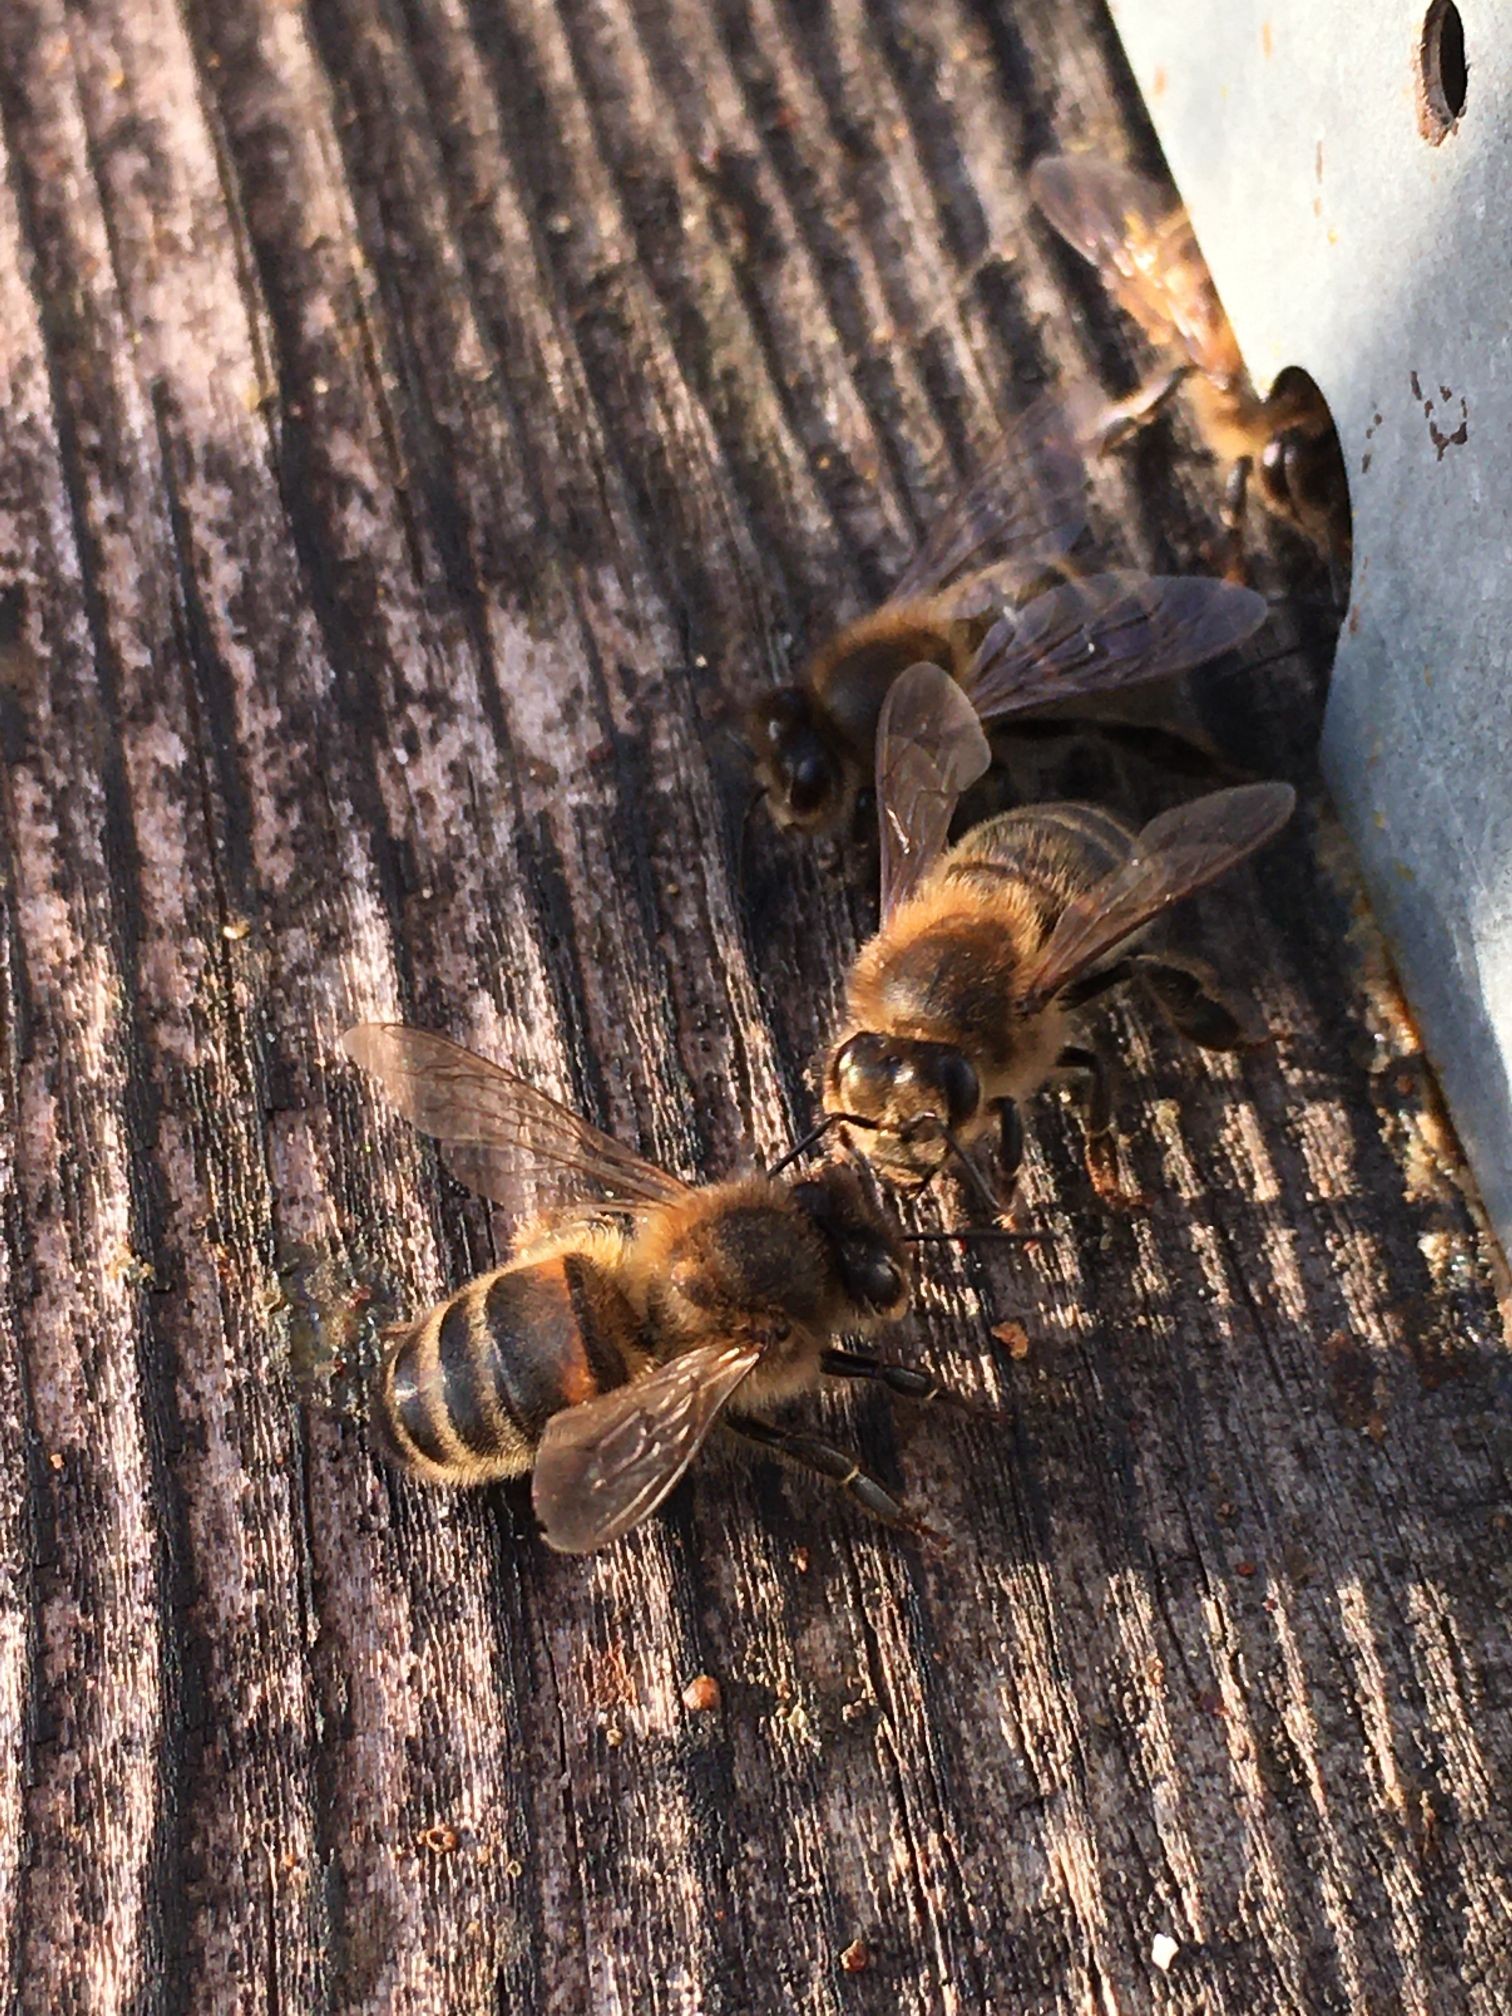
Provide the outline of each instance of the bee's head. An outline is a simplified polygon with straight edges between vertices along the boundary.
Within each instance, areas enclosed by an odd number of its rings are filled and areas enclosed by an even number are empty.
[[[1347,565],[1352,544],[1348,478],[1341,444],[1320,390],[1298,367],[1290,367],[1278,377],[1268,405],[1285,418],[1263,448],[1255,475],[1268,507],[1323,549]]]
[[[852,1312],[852,1320],[866,1325],[897,1320],[906,1311],[910,1293],[910,1275],[907,1251],[892,1223],[868,1197],[856,1172],[842,1164],[831,1164],[812,1178],[792,1185],[792,1201],[808,1214],[830,1251],[840,1289]]]
[[[840,1120],[852,1147],[867,1157],[883,1178],[903,1188],[919,1187],[937,1173],[950,1150],[949,1136],[974,1119],[982,1106],[980,1080],[969,1058],[955,1045],[862,1031],[846,1039],[832,1053],[825,1074],[823,1097],[826,1111]]]
[[[747,738],[751,748],[756,777],[777,825],[811,833],[836,825],[844,810],[848,793],[847,768],[842,753],[823,724],[807,692],[794,685],[771,694],[752,709],[747,719]]]

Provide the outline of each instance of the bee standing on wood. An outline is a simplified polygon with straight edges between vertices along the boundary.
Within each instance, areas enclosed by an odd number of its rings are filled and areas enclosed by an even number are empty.
[[[1185,353],[1173,372],[1129,406],[1139,419],[1161,406],[1178,378],[1184,378],[1194,418],[1213,453],[1232,468],[1224,510],[1235,569],[1240,565],[1243,518],[1251,484],[1266,509],[1309,539],[1336,568],[1347,569],[1351,546],[1348,484],[1342,452],[1328,407],[1313,382],[1302,373],[1283,373],[1266,399],[1256,394],[1185,211],[1153,183],[1128,170],[1092,156],[1048,156],[1035,163],[1029,178],[1033,198],[1051,226],[1095,267],[1118,302],[1156,346]]]
[[[936,665],[969,691],[984,722],[1055,707],[1191,668],[1243,642],[1266,618],[1264,599],[1233,585],[1199,577],[1148,577],[1120,570],[1046,582],[1086,527],[1086,471],[1079,430],[1059,403],[1047,397],[1021,416],[981,475],[951,502],[881,608],[847,626],[811,657],[796,683],[758,702],[746,722],[757,784],[779,826],[811,834],[836,833],[851,820],[874,763],[877,722],[895,679],[916,662]],[[998,612],[1039,585],[1043,590],[1003,615]]]
[[[1003,1201],[1010,1197],[1023,1155],[1022,1105],[1052,1074],[1078,1074],[1087,1084],[1089,1170],[1100,1193],[1114,1201],[1111,1079],[1106,1059],[1080,1026],[1079,1011],[1122,985],[1138,981],[1177,1029],[1204,1048],[1231,1049],[1250,1041],[1244,1022],[1203,965],[1142,945],[1144,932],[1162,912],[1230,870],[1283,827],[1295,803],[1291,786],[1273,781],[1216,792],[1158,816],[1139,832],[1091,804],[1049,803],[1018,809],[981,824],[946,847],[957,796],[985,769],[989,752],[974,710],[960,687],[937,667],[919,664],[894,683],[878,726],[877,785],[882,852],[882,922],[850,969],[843,1025],[823,1069],[825,1119],[892,1184],[914,1188],[933,1178],[951,1154],[990,1208],[995,1202],[965,1151],[996,1125]]]
[[[558,1208],[504,1266],[477,1278],[391,1337],[374,1386],[371,1420],[391,1460],[431,1484],[466,1486],[533,1472],[533,1503],[550,1546],[583,1553],[615,1539],[650,1513],[671,1490],[717,1423],[829,1480],[887,1525],[929,1531],[849,1454],[817,1435],[767,1422],[767,1409],[833,1378],[873,1380],[900,1397],[972,1408],[922,1372],[835,1344],[842,1333],[872,1334],[903,1317],[910,1298],[908,1239],[867,1199],[855,1170],[840,1164],[799,1182],[759,1175],[694,1187],[614,1141],[523,1080],[438,1036],[394,1024],[363,1024],[342,1038],[347,1054],[375,1074],[406,1118],[441,1142],[445,1166],[477,1192],[519,1210],[529,1176],[556,1173],[599,1192],[603,1201]]]

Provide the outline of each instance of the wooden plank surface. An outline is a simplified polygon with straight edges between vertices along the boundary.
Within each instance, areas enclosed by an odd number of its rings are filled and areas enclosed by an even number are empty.
[[[1027,223],[1022,168],[1047,145],[1094,143],[1151,164],[1151,143],[1100,9],[1030,0],[308,0],[13,0],[0,14],[0,747],[0,1295],[0,1938],[11,2005],[25,2010],[715,2012],[1492,2012],[1509,1995],[1506,1362],[1494,1255],[1309,762],[1320,668],[1304,653],[1207,684],[1197,705],[1242,762],[1299,778],[1305,807],[1285,843],[1196,908],[1205,945],[1281,1032],[1273,1050],[1209,1063],[1128,1012],[1127,1166],[1149,1209],[1109,1219],[1087,1197],[1073,1117],[1044,1102],[1028,1175],[1039,1254],[934,1266],[906,1347],[1013,1414],[1007,1432],[840,1399],[824,1407],[955,1539],[943,1556],[896,1542],[772,1467],[714,1455],[643,1532],[587,1563],[547,1555],[519,1490],[451,1500],[393,1480],[367,1451],[359,1393],[383,1324],[488,1263],[505,1238],[341,1060],[333,1038],[358,1016],[404,1015],[514,1062],[687,1175],[719,1175],[789,1139],[872,896],[863,867],[757,835],[745,888],[734,872],[749,777],[726,731],[813,637],[881,592],[944,489],[1002,417],[1047,382],[1093,370],[1127,390],[1139,362],[1092,280]],[[1108,553],[1166,567],[1200,560],[1218,480],[1162,428],[1098,480]],[[1172,787],[1087,745],[1077,775],[1133,804]],[[1252,657],[1316,627],[1290,606]]]

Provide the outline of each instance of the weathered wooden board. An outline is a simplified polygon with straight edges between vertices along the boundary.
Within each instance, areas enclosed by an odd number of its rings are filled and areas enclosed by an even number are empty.
[[[956,1537],[939,1557],[893,1541],[775,1469],[715,1455],[644,1532],[586,1564],[547,1556],[519,1491],[453,1501],[392,1480],[366,1450],[357,1394],[381,1324],[486,1263],[503,1238],[341,1060],[333,1038],[357,1016],[403,1014],[512,1060],[686,1173],[719,1174],[788,1138],[870,898],[861,870],[758,836],[744,893],[734,875],[748,780],[725,730],[817,629],[883,589],[949,477],[1002,414],[1063,373],[1136,368],[1093,281],[1027,225],[1021,170],[1047,144],[1151,150],[1100,9],[962,0],[310,0],[11,1],[0,13],[0,610],[13,635],[0,672],[0,1294],[0,1937],[12,2005],[29,2010],[839,2012],[1492,2012],[1509,1993],[1505,1354],[1493,1269],[1426,1071],[1315,787],[1286,843],[1198,908],[1208,946],[1283,1032],[1274,1050],[1208,1066],[1129,1014],[1128,1165],[1150,1208],[1112,1221],[1089,1204],[1071,1119],[1047,1104],[1029,1177],[1039,1256],[939,1264],[907,1346],[1014,1413],[1011,1433],[837,1399],[829,1412]],[[1101,483],[1115,551],[1168,566],[1199,556],[1217,486],[1158,430]],[[1202,702],[1246,761],[1308,779],[1317,673],[1295,656]],[[718,1679],[716,1709],[683,1704],[698,1674]],[[1108,788],[1158,790],[1126,763]]]

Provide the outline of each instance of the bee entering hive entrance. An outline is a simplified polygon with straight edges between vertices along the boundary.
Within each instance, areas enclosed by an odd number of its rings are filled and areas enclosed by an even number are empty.
[[[1289,365],[1277,374],[1264,405],[1271,431],[1257,463],[1257,479],[1270,510],[1306,536],[1329,557],[1341,609],[1347,602],[1353,537],[1348,472],[1338,432],[1326,398],[1316,380],[1301,365]]]

